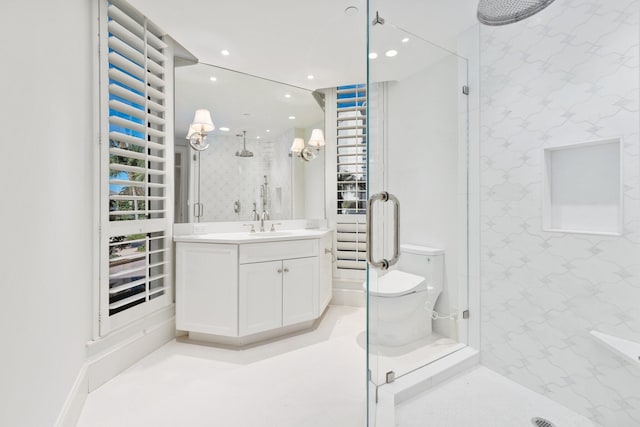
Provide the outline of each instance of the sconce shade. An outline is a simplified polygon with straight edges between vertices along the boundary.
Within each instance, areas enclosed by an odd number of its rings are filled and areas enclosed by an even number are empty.
[[[191,124],[188,131],[186,138],[188,140],[190,140],[193,135],[200,132],[199,127],[198,128],[195,124]]]
[[[304,139],[302,138],[295,138],[290,149],[291,152],[299,155],[302,151],[304,147]]]
[[[319,149],[323,146],[325,145],[325,141],[323,133],[324,132],[320,129],[313,129],[309,140],[308,145],[317,149]]]
[[[215,127],[212,121],[210,112],[204,108],[196,110],[193,122],[190,126],[195,126],[198,132],[207,132],[214,131]]]

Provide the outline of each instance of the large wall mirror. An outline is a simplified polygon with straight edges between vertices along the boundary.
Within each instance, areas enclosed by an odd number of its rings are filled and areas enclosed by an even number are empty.
[[[324,148],[308,151],[314,159],[309,161],[290,152],[294,139],[299,138],[306,142],[310,139],[313,129],[324,129],[323,94],[205,64],[176,67],[175,74],[176,207],[175,222],[251,221],[255,210],[259,213],[267,211],[271,220],[325,218],[325,173]],[[198,152],[190,148],[186,137],[195,113],[198,109],[209,109],[215,128],[208,136],[209,148]]]

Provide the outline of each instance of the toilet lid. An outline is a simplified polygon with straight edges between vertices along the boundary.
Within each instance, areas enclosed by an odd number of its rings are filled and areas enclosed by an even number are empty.
[[[388,297],[405,295],[413,292],[425,281],[424,277],[401,271],[393,270],[382,276],[374,275],[370,273],[369,279],[370,284],[369,291],[371,295]]]

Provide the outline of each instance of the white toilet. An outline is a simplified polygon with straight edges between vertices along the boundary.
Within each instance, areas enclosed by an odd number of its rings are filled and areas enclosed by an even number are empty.
[[[402,346],[430,336],[432,329],[432,315],[435,303],[443,289],[444,273],[444,251],[440,249],[407,244],[400,247],[401,256],[396,268],[383,275],[371,269],[369,273],[369,342],[374,345],[393,346]]]

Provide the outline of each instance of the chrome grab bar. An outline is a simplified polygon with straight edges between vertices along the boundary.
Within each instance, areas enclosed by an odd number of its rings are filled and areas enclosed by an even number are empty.
[[[367,228],[367,261],[371,266],[382,270],[386,270],[398,262],[400,255],[400,204],[398,199],[392,194],[384,191],[375,194],[370,197],[367,202],[367,210],[366,214]],[[374,260],[373,253],[373,206],[376,201],[380,201],[384,202],[391,201],[394,205],[394,251],[391,260],[383,259],[379,261]]]

